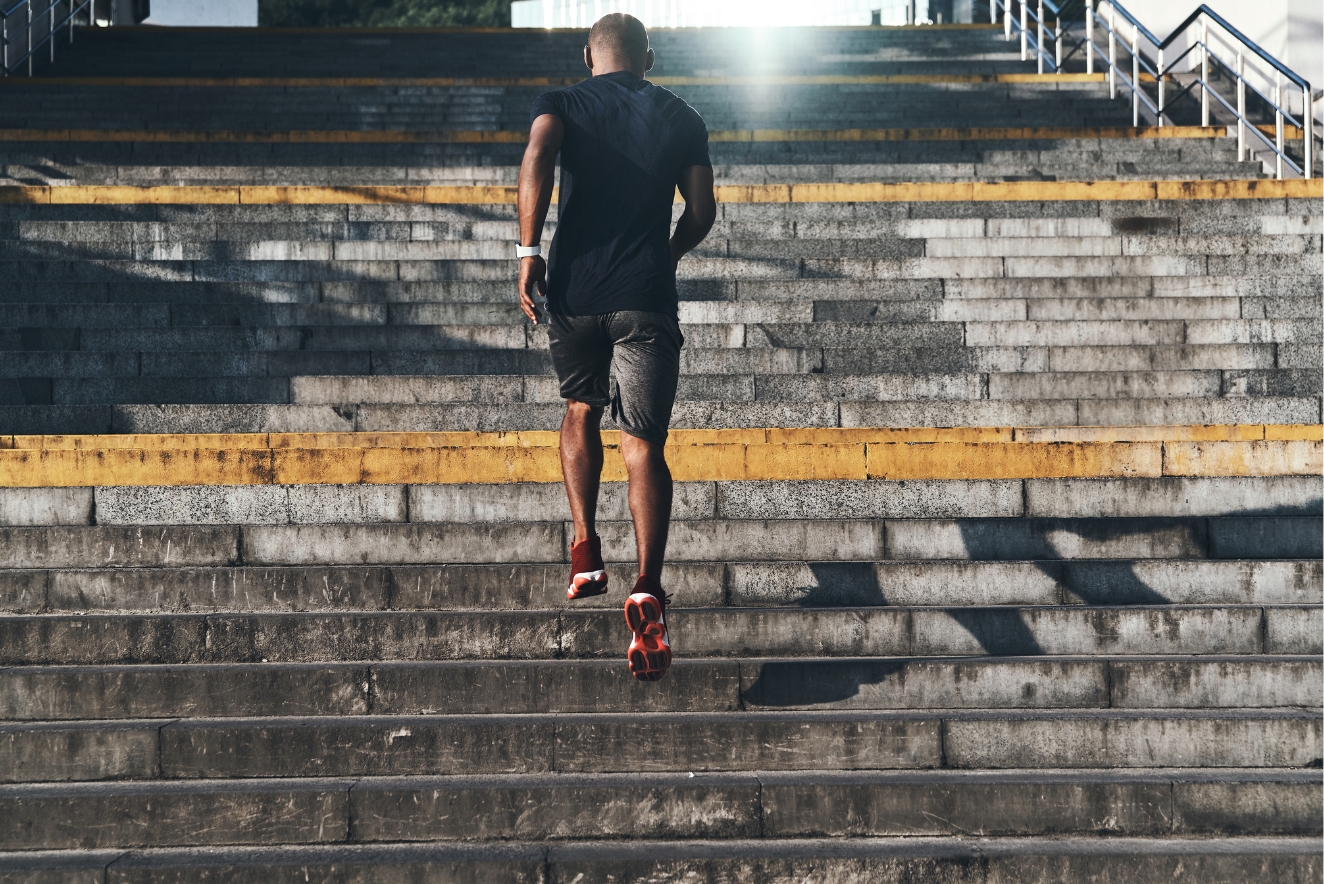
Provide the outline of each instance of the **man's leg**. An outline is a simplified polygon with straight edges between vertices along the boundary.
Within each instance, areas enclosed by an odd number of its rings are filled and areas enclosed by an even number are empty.
[[[603,451],[600,430],[600,424],[604,409],[592,406],[574,399],[569,399],[560,434],[560,458],[575,532],[574,543],[580,543],[596,535],[595,523],[600,479],[603,466]]]
[[[575,533],[570,552],[570,575],[566,598],[571,601],[606,593],[608,580],[595,527],[599,484],[603,462],[600,423],[606,405],[610,400],[609,379],[613,347],[598,317],[568,317],[552,314],[548,328],[549,345],[562,396],[568,401],[560,436],[560,457]]]
[[[672,503],[672,478],[664,456],[663,446],[622,432],[621,447],[629,478],[629,504],[635,530],[640,575],[649,577],[660,584],[668,535]]]
[[[663,453],[678,383],[679,353],[684,339],[674,318],[658,313],[624,312],[613,315],[612,330],[615,347],[615,366],[618,388],[612,401],[613,417],[622,430],[621,447],[629,478],[629,502],[635,528],[640,575],[625,605],[625,619],[633,635],[626,656],[635,679],[654,681],[662,677],[672,660],[664,614],[669,598],[660,581],[666,547],[672,503],[672,478]]]

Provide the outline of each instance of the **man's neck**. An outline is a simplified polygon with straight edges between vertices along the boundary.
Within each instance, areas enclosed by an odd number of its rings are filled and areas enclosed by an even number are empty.
[[[606,63],[597,65],[592,69],[592,76],[602,76],[614,73],[625,72],[642,79],[646,72],[641,68],[633,68],[628,65],[616,63]]]

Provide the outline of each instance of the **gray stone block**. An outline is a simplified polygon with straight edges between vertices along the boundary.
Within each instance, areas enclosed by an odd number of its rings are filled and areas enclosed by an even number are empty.
[[[902,779],[891,773],[854,773],[847,777],[821,775],[817,782],[801,783],[785,775],[771,774],[763,783],[764,826],[768,837],[964,836],[1086,834],[1166,836],[1170,828],[1171,784],[1152,782],[1091,782],[1078,780],[1017,782],[960,780],[945,774]],[[994,805],[999,813],[988,813]]]
[[[1192,660],[1110,661],[1110,704],[1116,708],[1151,709],[1155,708],[1310,707],[1318,702],[1319,685],[1324,677],[1319,660],[1258,658],[1251,660],[1223,659],[1214,661]]]
[[[1324,617],[1316,602],[1315,608],[1267,607],[1264,614],[1265,652],[1275,654],[1306,654],[1317,655],[1324,652]]]
[[[289,501],[286,486],[240,485],[236,486],[109,486],[96,488],[97,521],[104,525],[169,525],[192,524],[215,525],[275,525],[289,523]]]
[[[894,563],[813,561],[778,564],[732,562],[726,565],[731,605],[758,606],[846,607],[896,605],[980,606],[985,605],[1059,605],[1063,592],[1059,565],[1051,562],[954,562]]]
[[[16,526],[90,525],[93,520],[93,489],[89,487],[45,487],[41,488],[0,488],[0,525]]]
[[[969,426],[1073,426],[1078,424],[1078,409],[1077,400],[1012,401],[988,401],[873,402],[843,402],[840,406],[840,425],[847,427],[946,427]]]
[[[865,521],[771,520],[745,517],[738,520],[713,519],[693,521],[673,521],[669,530],[668,559],[680,562],[847,560],[874,560],[883,555],[883,535],[881,523]],[[601,522],[598,526],[605,558],[609,561],[630,561],[633,547],[633,525],[623,522]]]
[[[871,519],[989,517],[1019,516],[1023,514],[1021,483],[1015,480],[839,481],[757,481],[723,482],[717,484],[717,512],[720,517],[733,519]]]
[[[759,784],[753,775],[726,775],[695,778],[681,773],[641,779],[633,776],[611,775],[540,778],[477,778],[414,779],[407,783],[371,779],[356,786],[352,792],[359,839],[374,840],[541,838],[724,838],[759,836]]]
[[[1320,831],[1321,791],[1314,783],[1220,782],[1203,783],[1174,783],[1173,796],[1173,826],[1176,831],[1202,834],[1243,835],[1253,833],[1257,835],[1298,834],[1318,836]]]
[[[233,564],[238,561],[238,529],[205,526],[144,528],[108,526],[104,527],[52,527],[0,529],[0,568],[55,568],[201,566]]]
[[[24,782],[55,782],[130,778],[151,779],[161,775],[157,748],[159,722],[127,721],[111,724],[3,723],[0,729],[0,781],[11,783]]]
[[[517,526],[448,524],[385,525],[362,526],[350,525],[254,527],[243,531],[243,561],[255,564],[290,565],[355,564],[426,564],[508,562],[520,563],[565,561],[565,542],[561,523],[529,523]]]
[[[566,520],[569,515],[565,489],[559,484],[516,484],[512,485],[415,485],[408,488],[410,521],[418,522],[513,522]],[[675,483],[671,517],[676,520],[694,520],[714,517],[716,513],[716,487],[714,483]],[[599,492],[597,517],[605,521],[630,520],[626,483],[603,483]]]
[[[171,724],[161,729],[161,769],[164,776],[180,778],[409,775],[495,773],[521,773],[551,770],[554,735],[551,726],[536,719],[517,720],[496,716],[474,717],[358,717],[348,718],[268,719],[265,726],[216,720]]]
[[[358,715],[369,711],[369,671],[363,665],[250,665],[168,665],[97,667],[17,667],[0,671],[0,717],[13,721],[52,721],[109,720],[143,718],[258,716],[269,715]]]
[[[940,722],[929,719],[891,719],[875,715],[845,719],[820,713],[779,714],[727,713],[719,716],[577,716],[566,719],[557,731],[556,762],[558,770],[570,772],[645,771],[692,771],[927,768],[941,765]],[[630,760],[627,746],[649,745],[653,750]]]
[[[1251,714],[1156,715],[1152,713],[1087,715],[1079,713],[1050,720],[1029,717],[982,720],[951,720],[946,723],[945,755],[948,766],[965,769],[1017,768],[1182,767],[1302,767],[1320,758],[1320,723],[1314,716],[1303,714],[1268,717]]]
[[[987,519],[927,520],[891,520],[886,525],[888,557],[903,560],[1089,559],[1204,558],[1208,553],[1208,530],[1203,520],[1059,519]],[[1265,520],[1265,528],[1277,520]]]
[[[255,611],[384,610],[391,593],[391,572],[386,568],[340,567],[261,568],[256,567],[192,569],[176,567],[90,570],[60,570],[49,572],[45,606],[51,611],[153,611],[182,613],[192,611]]]
[[[1321,489],[1318,479],[1301,477],[1255,478],[1220,478],[1102,479],[1032,479],[1025,482],[1025,515],[1055,518],[1083,518],[1318,515],[1321,510]]]
[[[1269,518],[1247,518],[1227,517],[1208,520],[1210,554],[1219,558],[1293,558],[1316,559],[1324,558],[1324,526],[1319,518],[1277,516]]]
[[[1101,664],[1093,661],[1029,660],[927,660],[882,658],[876,659],[741,661],[741,696],[745,709],[958,709],[1103,707],[1107,702],[1107,676]]]
[[[331,843],[348,839],[349,782],[279,783],[250,782],[230,784],[161,784],[133,789],[100,785],[12,789],[0,794],[0,805],[10,823],[5,840],[6,849],[35,850],[259,844]]]
[[[404,522],[409,511],[406,501],[406,486],[394,485],[287,485],[289,521],[294,524],[327,524]]]

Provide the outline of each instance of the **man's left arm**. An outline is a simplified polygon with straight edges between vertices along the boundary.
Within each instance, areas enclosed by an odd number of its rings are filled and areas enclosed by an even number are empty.
[[[713,171],[710,165],[693,165],[682,170],[677,184],[685,203],[685,208],[678,222],[670,241],[671,255],[674,267],[684,255],[699,245],[707,235],[715,222],[716,208]]]
[[[556,157],[561,147],[564,135],[564,126],[560,118],[547,112],[536,117],[531,126],[529,142],[523,158],[518,181],[519,245],[529,247],[539,245],[550,204],[555,172]],[[538,325],[538,313],[533,293],[546,294],[546,260],[539,255],[521,258],[518,284],[521,309],[534,324]]]

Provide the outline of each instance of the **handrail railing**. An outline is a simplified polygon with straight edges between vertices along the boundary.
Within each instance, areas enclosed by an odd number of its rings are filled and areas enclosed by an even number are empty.
[[[73,43],[75,16],[86,9],[90,11],[93,0],[20,0],[8,8],[0,7],[0,74],[7,77],[26,62],[29,76],[33,75],[35,55],[43,46],[49,44],[50,61],[55,62],[55,38],[60,29],[68,25],[68,42]],[[37,33],[33,30],[40,24],[47,25],[43,33]],[[63,19],[57,19],[61,5],[66,8]],[[34,8],[44,3],[46,7],[38,12]],[[14,57],[21,50],[22,55]],[[12,19],[18,20],[11,24]]]
[[[1269,148],[1274,157],[1276,177],[1282,179],[1286,168],[1305,178],[1311,178],[1315,138],[1313,100],[1310,84],[1203,3],[1163,40],[1157,37],[1117,0],[990,0],[990,14],[995,22],[1001,9],[1005,40],[1019,29],[1023,61],[1033,45],[1040,74],[1048,64],[1057,74],[1064,70],[1063,48],[1070,42],[1069,32],[1077,25],[1076,7],[1083,11],[1084,37],[1069,50],[1067,59],[1084,47],[1087,73],[1094,73],[1096,55],[1106,69],[1111,98],[1117,98],[1119,79],[1131,96],[1133,125],[1140,126],[1142,108],[1159,128],[1171,121],[1170,108],[1189,92],[1199,89],[1202,127],[1211,125],[1211,99],[1230,114],[1236,125],[1239,161],[1246,159],[1248,131]],[[1169,99],[1167,85],[1178,82],[1173,73],[1176,65],[1198,50],[1198,75]],[[1247,88],[1273,116],[1273,138],[1248,116],[1246,100]],[[1221,96],[1210,77],[1210,60],[1216,63],[1235,83],[1235,100]],[[1285,150],[1285,128],[1293,125],[1300,133],[1304,146],[1299,165]],[[1228,38],[1220,41],[1236,52],[1235,62],[1221,56],[1210,43],[1209,27],[1212,22]],[[1164,52],[1198,23],[1199,35],[1175,58],[1165,61]],[[1284,81],[1300,90],[1303,104],[1299,118],[1284,105]],[[1261,83],[1273,82],[1266,95],[1246,74],[1247,52],[1270,69],[1251,71]],[[1156,98],[1151,98],[1141,83],[1150,78],[1156,85]],[[1107,37],[1106,51],[1095,39],[1096,28],[1102,28]],[[1131,63],[1118,59],[1119,40]],[[1046,33],[1047,13],[1055,16],[1052,29]],[[1030,18],[1035,21],[1035,35],[1030,34]],[[1148,56],[1142,47],[1142,38],[1152,52]],[[1013,6],[1020,4],[1019,16],[1013,15]],[[1037,14],[1029,9],[1030,3],[1037,3]],[[1108,7],[1106,19],[1100,9],[1105,3]],[[1118,29],[1124,23],[1129,35]]]

